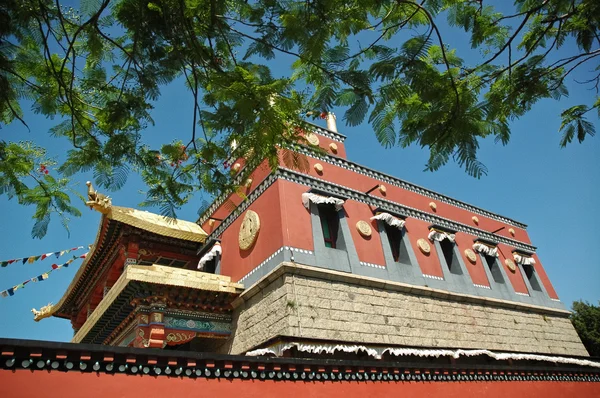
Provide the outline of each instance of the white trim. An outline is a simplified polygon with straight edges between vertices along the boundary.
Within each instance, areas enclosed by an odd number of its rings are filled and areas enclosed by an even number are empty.
[[[440,242],[444,240],[444,239],[448,239],[451,243],[455,241],[455,234],[453,234],[445,232],[432,229],[429,233],[428,236],[429,240],[433,241],[435,240]]]
[[[515,262],[516,262],[523,265],[532,265],[536,263],[534,259],[532,257],[523,255],[523,256],[516,253],[513,253],[513,255]]]
[[[429,278],[431,279],[442,280],[443,282],[444,278],[437,276],[426,274],[422,273],[423,277]]]
[[[525,296],[529,297],[530,295],[527,293],[525,293],[517,292],[515,290],[515,294],[523,296]]]
[[[496,257],[498,257],[498,248],[496,247],[492,247],[482,243],[477,242],[473,244],[473,250],[480,253],[491,256]]]
[[[384,266],[361,261],[360,264],[364,266],[368,266],[370,267],[382,269],[386,269],[386,267]]]
[[[594,362],[589,360],[547,355],[516,353],[496,353],[488,350],[482,349],[465,350],[461,349],[452,350],[444,349],[430,349],[382,347],[359,345],[327,343],[308,343],[292,342],[290,343],[278,343],[268,348],[258,349],[246,353],[247,356],[263,356],[268,354],[280,356],[286,351],[295,348],[301,352],[306,352],[316,354],[333,354],[336,352],[351,352],[353,353],[364,352],[375,358],[380,360],[385,353],[395,356],[442,357],[448,357],[456,359],[462,356],[467,357],[486,355],[497,360],[516,360],[539,361],[586,366],[600,368],[600,362]]]
[[[265,264],[273,259],[276,255],[280,253],[284,250],[289,250],[295,252],[312,255],[315,253],[310,250],[302,249],[286,246],[281,247],[268,257],[239,280],[238,283],[241,283],[261,268]]]
[[[203,269],[205,264],[210,261],[219,254],[219,256],[222,252],[222,249],[220,243],[216,242],[213,246],[210,251],[209,251],[201,257],[196,268],[200,270]]]
[[[395,227],[401,230],[405,225],[405,220],[400,219],[390,214],[385,212],[382,212],[370,218],[372,220],[381,220],[393,227]]]
[[[302,193],[302,202],[305,208],[309,209],[309,203],[311,202],[317,204],[334,204],[336,211],[340,211],[345,201],[343,199],[332,197],[328,197],[308,192]]]
[[[491,287],[489,286],[482,285],[473,283],[473,286],[480,288],[489,289],[491,290]]]

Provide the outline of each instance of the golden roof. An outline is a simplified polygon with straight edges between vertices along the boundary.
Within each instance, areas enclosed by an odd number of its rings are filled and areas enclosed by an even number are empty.
[[[168,237],[202,243],[208,235],[197,223],[164,217],[153,213],[124,207],[112,206],[106,215],[110,219],[124,223],[149,232]]]
[[[82,276],[89,263],[95,256],[96,249],[101,246],[102,234],[102,226],[106,220],[113,220],[148,232],[167,237],[200,243],[204,242],[208,235],[197,223],[160,216],[154,213],[123,207],[113,206],[110,198],[94,190],[92,185],[88,180],[88,199],[86,205],[102,213],[102,217],[96,239],[89,252],[63,296],[57,304],[44,306],[38,311],[34,309],[34,320],[38,321],[51,316],[58,311],[68,298]]]

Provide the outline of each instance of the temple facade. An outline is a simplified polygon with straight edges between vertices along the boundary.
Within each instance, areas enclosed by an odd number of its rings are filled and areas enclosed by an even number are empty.
[[[378,358],[401,349],[458,349],[547,354],[588,355],[536,254],[524,224],[346,160],[345,137],[337,132],[334,116],[328,115],[328,130],[311,124],[302,131],[306,145],[295,148],[302,160],[290,166],[282,153],[280,165],[275,171],[265,163],[249,166],[241,156],[231,164],[245,195],[231,194],[217,198],[196,223],[170,220],[147,212],[115,206],[89,184],[88,205],[103,214],[95,244],[63,297],[57,304],[37,315],[37,320],[50,315],[70,319],[75,332],[73,342],[138,347],[178,348],[232,354],[314,355],[318,353],[355,350]],[[319,152],[308,150],[309,146],[321,148]]]
[[[131,393],[153,396],[165,389],[186,397],[199,388],[208,393],[225,394],[244,392],[253,396],[290,394],[334,396],[397,395],[399,383],[407,394],[422,396],[574,395],[589,396],[599,393],[600,361],[589,357],[547,275],[523,223],[348,161],[343,136],[337,132],[334,115],[327,115],[327,128],[307,124],[302,132],[305,144],[297,146],[291,163],[288,150],[281,150],[280,165],[274,171],[267,163],[247,164],[242,154],[230,163],[244,193],[219,196],[197,221],[168,220],[148,212],[114,206],[110,199],[89,187],[87,204],[102,214],[96,241],[61,300],[34,313],[36,321],[51,316],[70,319],[75,333],[71,344],[1,340],[0,391],[12,396],[15,385],[51,384],[57,396],[76,396],[65,385],[95,386],[102,395]],[[169,385],[172,377],[192,379]]]

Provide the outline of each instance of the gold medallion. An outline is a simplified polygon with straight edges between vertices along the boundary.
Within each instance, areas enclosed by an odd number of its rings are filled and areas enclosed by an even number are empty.
[[[465,255],[468,260],[473,263],[476,263],[476,255],[473,250],[469,249],[466,249],[464,252]]]
[[[361,220],[356,223],[356,227],[359,233],[364,237],[370,237],[372,233],[372,231],[371,227],[368,222]]]
[[[507,259],[505,260],[505,264],[509,269],[510,271],[514,273],[516,270],[516,266],[513,260],[509,259]]]
[[[320,141],[317,135],[313,133],[307,133],[305,137],[308,142],[312,145],[316,145],[315,146],[319,145]]]
[[[417,241],[417,244],[420,250],[425,254],[429,254],[431,250],[430,244],[425,239],[421,238]]]
[[[239,246],[241,250],[248,250],[254,243],[257,237],[258,233],[260,229],[260,220],[258,214],[252,210],[248,210],[245,215],[242,222],[239,233]]]

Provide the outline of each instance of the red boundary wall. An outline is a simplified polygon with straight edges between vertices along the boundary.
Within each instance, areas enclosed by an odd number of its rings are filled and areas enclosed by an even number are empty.
[[[600,397],[600,383],[588,382],[523,381],[499,382],[495,381],[441,382],[410,382],[406,381],[388,382],[275,381],[267,380],[216,379],[117,374],[49,371],[33,371],[20,369],[12,371],[0,371],[0,397],[59,397],[63,398],[98,397],[118,398],[123,397],[258,397],[362,397],[442,397],[446,398],[485,397],[542,397],[546,398],[579,397]]]

